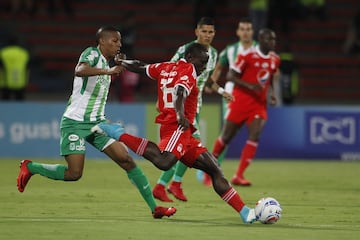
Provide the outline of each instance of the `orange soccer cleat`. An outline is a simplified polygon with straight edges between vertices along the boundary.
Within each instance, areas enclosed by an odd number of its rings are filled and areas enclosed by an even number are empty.
[[[17,179],[17,185],[19,192],[23,192],[24,191],[27,184],[32,175],[33,175],[29,170],[27,166],[27,164],[31,162],[30,160],[22,160],[20,164],[20,170]]]
[[[187,201],[187,197],[185,196],[181,187],[181,182],[175,182],[173,181],[168,188],[168,192],[172,194],[178,199],[182,201]]]
[[[169,217],[175,214],[177,210],[176,209],[175,207],[171,207],[167,208],[168,207],[157,206],[152,214],[155,219],[159,219],[163,217],[164,216],[165,216]]]
[[[165,186],[164,186],[160,184],[156,184],[154,188],[152,193],[153,193],[154,198],[155,198],[161,201],[166,202],[173,202],[173,200],[168,197],[165,190]]]

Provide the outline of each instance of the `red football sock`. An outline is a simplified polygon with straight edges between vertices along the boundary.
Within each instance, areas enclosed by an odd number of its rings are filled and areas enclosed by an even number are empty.
[[[143,155],[147,146],[148,142],[148,139],[138,137],[125,133],[120,136],[119,141],[123,142],[126,146],[130,148],[132,151],[141,156]]]
[[[225,149],[226,145],[223,141],[221,137],[219,137],[215,142],[213,149],[212,155],[213,154],[217,159],[218,157],[224,150]]]
[[[243,174],[246,169],[249,165],[254,157],[257,149],[258,143],[254,141],[248,140],[247,141],[242,152],[239,167],[238,167],[236,175],[241,178],[243,178]]]
[[[241,198],[234,188],[232,187],[230,187],[222,196],[221,194],[221,198],[231,206],[238,212],[240,212],[244,205],[245,205]]]

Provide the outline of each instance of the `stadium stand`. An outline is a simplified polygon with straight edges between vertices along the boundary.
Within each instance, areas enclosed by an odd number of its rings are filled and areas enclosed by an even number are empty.
[[[93,36],[98,27],[102,25],[112,25],[120,27],[123,13],[131,11],[135,12],[137,37],[135,43],[135,57],[148,62],[162,61],[169,59],[179,45],[194,39],[192,5],[181,1],[157,1],[153,2],[141,1],[118,1],[104,0],[100,1],[92,0],[73,1],[74,15],[70,16],[60,13],[50,17],[45,11],[34,15],[20,13],[15,16],[6,11],[1,11],[1,18],[8,28],[18,31],[30,48],[40,70],[36,70],[30,85],[31,90],[56,92],[70,88],[71,76],[79,54],[86,46],[93,45]],[[345,56],[341,51],[348,26],[356,10],[358,0],[327,0],[328,20],[311,19],[294,21],[291,26],[291,32],[285,35],[278,31],[279,49],[284,41],[288,42],[291,49],[299,66],[300,78],[300,89],[296,102],[303,103],[360,103],[360,91],[358,79],[360,75],[360,58],[356,56]],[[239,18],[247,14],[248,1],[226,0],[223,6],[218,6],[216,14],[217,34],[214,41],[214,46],[220,50],[230,43],[236,41],[234,32]],[[139,95],[155,94],[155,86],[143,77]],[[3,10],[7,7],[2,0]]]

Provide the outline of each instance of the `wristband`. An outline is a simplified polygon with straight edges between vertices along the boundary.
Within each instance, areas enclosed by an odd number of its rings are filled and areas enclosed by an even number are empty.
[[[224,91],[225,92],[224,88],[220,87],[219,87],[217,91],[220,95],[223,95]]]

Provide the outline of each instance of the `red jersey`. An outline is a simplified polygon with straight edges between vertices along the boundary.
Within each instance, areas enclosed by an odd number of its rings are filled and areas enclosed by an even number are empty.
[[[235,104],[238,103],[242,106],[249,106],[253,107],[266,105],[267,93],[272,77],[279,67],[280,61],[279,57],[275,52],[271,52],[267,55],[262,54],[258,46],[248,51],[248,52],[243,55],[238,55],[237,59],[231,69],[241,74],[241,80],[251,83],[258,83],[263,86],[263,90],[258,92],[253,91],[235,84],[234,90],[233,94],[235,99]]]
[[[149,77],[157,80],[158,101],[158,105],[160,113],[155,120],[156,123],[165,124],[178,124],[177,121],[176,114],[173,101],[175,97],[175,90],[176,86],[183,86],[187,94],[184,105],[184,114],[191,124],[193,119],[195,119],[197,104],[197,98],[199,90],[196,83],[197,74],[193,64],[189,63],[184,59],[182,59],[176,62],[167,62],[147,65],[146,72]]]

